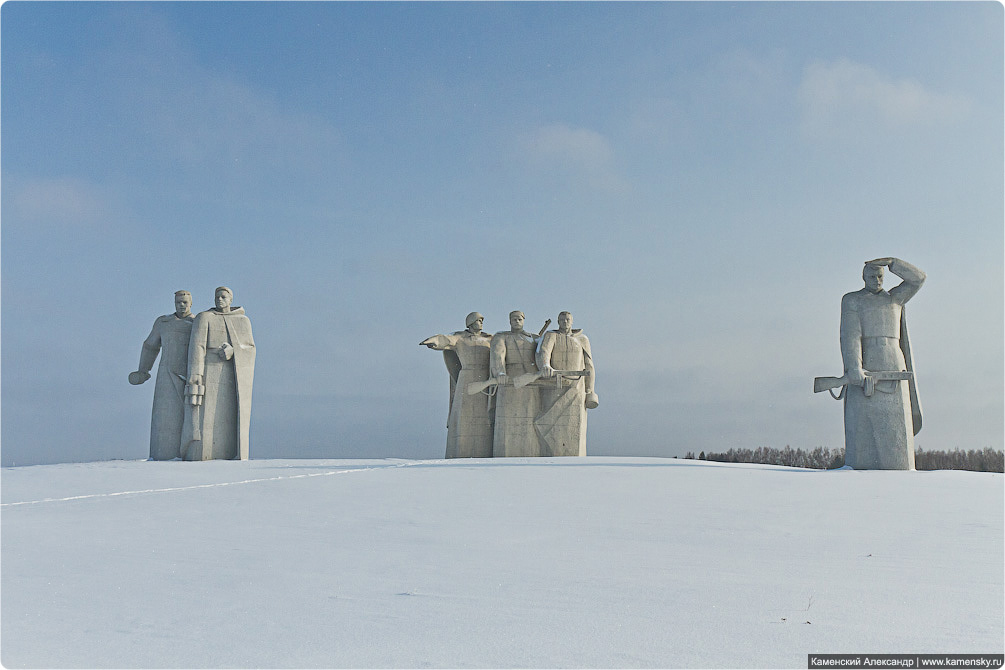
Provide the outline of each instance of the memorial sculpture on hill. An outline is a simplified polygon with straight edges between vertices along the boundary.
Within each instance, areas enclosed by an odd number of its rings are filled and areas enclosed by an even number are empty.
[[[555,378],[555,384],[547,383],[541,388],[541,405],[544,410],[535,420],[535,426],[541,440],[545,456],[586,456],[586,445],[587,409],[597,408],[600,400],[594,390],[595,372],[589,340],[580,329],[572,330],[573,316],[569,311],[562,311],[558,317],[558,329],[545,332],[536,355],[537,366],[545,379]]]
[[[829,390],[833,397],[844,400],[845,464],[855,469],[888,469],[911,470],[915,468],[914,436],[921,431],[922,417],[904,306],[920,289],[927,276],[920,269],[900,259],[889,257],[867,261],[863,270],[864,289],[843,295],[841,306],[840,341],[845,374],[841,378],[827,377],[815,378],[814,392]],[[903,280],[899,285],[887,291],[882,288],[886,269]],[[841,391],[835,396],[833,389],[841,387]]]
[[[150,378],[150,372],[159,353],[160,359],[155,384],[151,421],[149,458],[153,460],[170,460],[180,456],[185,408],[185,387],[187,375],[189,342],[194,318],[191,313],[192,297],[188,291],[180,290],[174,293],[175,312],[156,319],[149,335],[143,343],[138,368],[127,377],[132,385],[142,384]]]
[[[518,310],[509,313],[510,330],[496,333],[493,338],[490,350],[490,375],[496,383],[495,389],[496,406],[493,445],[493,457],[517,456],[534,457],[543,455],[541,443],[533,422],[541,412],[541,396],[539,387],[527,385],[518,387],[514,384],[518,377],[539,372],[535,359],[538,339],[547,327],[547,322],[539,335],[524,331],[525,314]]]
[[[480,395],[468,395],[465,391],[470,383],[483,382],[489,378],[489,355],[492,335],[482,332],[484,318],[479,312],[471,312],[465,319],[466,329],[447,335],[434,335],[419,343],[431,349],[442,351],[450,380],[450,397],[447,430],[446,458],[487,458],[492,456],[494,397],[487,399]]]
[[[467,456],[487,457],[586,456],[586,410],[598,407],[599,400],[594,390],[594,367],[589,341],[581,330],[572,330],[572,316],[568,311],[560,313],[558,330],[547,332],[550,318],[536,335],[524,330],[525,315],[520,311],[510,312],[510,330],[490,335],[481,332],[483,320],[479,313],[468,314],[466,331],[430,337],[419,344],[443,351],[452,378],[448,424],[447,457]]]
[[[241,307],[231,307],[233,292],[224,285],[215,290],[215,308],[198,313],[193,323],[188,351],[188,383],[185,390],[187,400],[183,441],[181,455],[185,460],[247,459],[249,455],[249,436],[253,379],[256,350],[252,335],[251,323]]]

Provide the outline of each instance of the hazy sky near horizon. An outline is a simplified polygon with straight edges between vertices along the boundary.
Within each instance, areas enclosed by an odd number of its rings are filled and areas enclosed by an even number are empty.
[[[838,332],[840,295],[860,288],[863,261],[892,255],[916,264],[930,277],[907,308],[926,422],[917,444],[924,449],[1003,447],[1003,274],[1003,6],[997,2],[682,3],[55,3],[7,2],[0,7],[2,63],[2,464],[146,458],[153,382],[135,388],[126,382],[155,317],[172,312],[174,290],[191,290],[197,311],[210,308],[215,286],[227,284],[252,320],[257,348],[251,457],[442,457],[446,437],[447,375],[440,355],[417,345],[426,336],[463,329],[465,313],[480,311],[489,332],[508,329],[507,312],[522,309],[530,331],[568,309],[593,342],[600,407],[589,414],[588,451],[595,455],[671,455],[734,448],[842,446],[842,405],[812,391],[812,377],[841,374]]]

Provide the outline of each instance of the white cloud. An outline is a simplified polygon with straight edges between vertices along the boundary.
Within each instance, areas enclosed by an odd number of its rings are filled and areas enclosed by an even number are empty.
[[[820,62],[811,64],[805,68],[798,94],[803,116],[803,130],[809,135],[838,135],[872,126],[880,130],[916,127],[961,120],[968,112],[971,106],[967,99],[931,90],[913,79],[895,79],[878,72],[871,67],[844,59],[831,62]]]
[[[521,137],[518,142],[525,161],[534,169],[562,174],[574,179],[587,181],[591,186],[612,189],[622,188],[624,184],[614,169],[614,152],[609,142],[601,133],[585,128],[576,128],[563,124],[552,124],[537,128]]]
[[[10,206],[8,223],[89,225],[101,220],[109,215],[110,209],[108,196],[101,187],[81,179],[69,178],[50,178],[9,181],[8,205]]]
[[[600,134],[592,130],[580,128],[572,128],[563,124],[554,124],[537,129],[525,138],[524,145],[531,159],[536,161],[559,164],[569,167],[578,166],[593,169],[604,168],[609,162],[613,153],[607,140]]]

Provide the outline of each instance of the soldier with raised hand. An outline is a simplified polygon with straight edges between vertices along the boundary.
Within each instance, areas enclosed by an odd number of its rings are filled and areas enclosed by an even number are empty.
[[[194,318],[191,313],[192,297],[189,291],[179,290],[174,293],[175,313],[156,318],[149,335],[142,345],[138,369],[129,374],[129,382],[134,385],[142,384],[150,378],[150,372],[159,353],[160,357],[155,386],[151,422],[149,459],[154,460],[171,460],[180,456],[183,423],[185,411],[184,392],[187,372],[189,339]]]
[[[925,272],[901,259],[886,257],[865,262],[862,274],[865,288],[843,295],[841,306],[840,343],[847,383],[844,400],[846,464],[855,469],[898,469],[913,470],[915,466],[914,437],[921,429],[922,417],[915,379],[877,381],[869,378],[871,372],[914,372],[904,306],[920,289],[926,278]],[[888,291],[883,289],[886,269],[904,281]]]

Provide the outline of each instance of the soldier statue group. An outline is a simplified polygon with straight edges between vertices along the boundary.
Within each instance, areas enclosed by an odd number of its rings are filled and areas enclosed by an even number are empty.
[[[520,310],[509,313],[510,329],[492,334],[483,332],[484,316],[474,311],[465,318],[465,330],[427,338],[419,344],[443,352],[451,383],[445,457],[493,457],[586,456],[587,411],[600,404],[595,389],[595,368],[589,340],[580,329],[573,329],[572,313],[560,312],[557,329],[548,331],[549,319],[537,334],[524,330],[525,315]],[[150,459],[159,460],[247,459],[255,349],[250,322],[241,307],[231,307],[233,292],[223,285],[215,291],[215,308],[191,315],[192,296],[186,290],[175,293],[175,312],[158,318],[143,346],[138,370],[128,375],[131,384],[145,383],[160,351],[151,424]],[[866,287],[842,297],[840,337],[844,376],[815,378],[814,392],[829,390],[835,398],[844,400],[846,464],[855,469],[914,469],[914,436],[921,430],[922,416],[904,306],[920,289],[926,277],[921,270],[902,260],[890,257],[866,261],[862,276]],[[882,288],[886,269],[904,281],[888,291]]]
[[[130,384],[141,384],[150,378],[150,371],[160,351],[161,357],[156,378],[151,426],[150,458],[156,460],[182,458],[186,460],[247,459],[249,454],[249,433],[255,349],[250,322],[242,307],[231,307],[233,292],[223,285],[215,290],[215,307],[193,316],[191,312],[192,298],[188,291],[175,292],[175,312],[158,318],[142,347],[138,369],[129,375]]]
[[[573,317],[568,311],[558,315],[558,329],[546,332],[550,319],[537,335],[524,330],[525,314],[518,310],[509,314],[510,330],[491,335],[482,332],[484,316],[474,311],[466,317],[466,329],[447,335],[434,335],[419,344],[443,351],[451,382],[446,457],[561,456],[586,456],[586,410],[598,407],[599,400],[594,390],[595,368],[588,338],[579,330],[572,329]]]

